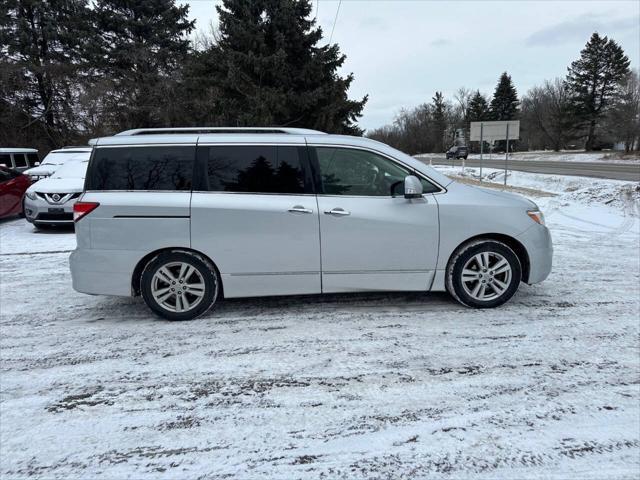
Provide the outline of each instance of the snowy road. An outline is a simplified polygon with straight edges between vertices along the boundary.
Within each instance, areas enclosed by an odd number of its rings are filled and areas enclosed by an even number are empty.
[[[640,164],[607,162],[587,162],[547,160],[521,160],[516,157],[508,161],[508,168],[525,172],[560,175],[571,175],[631,181],[640,181]],[[470,167],[481,167],[481,163],[484,168],[503,169],[505,164],[504,155],[494,155],[490,158],[485,155],[482,161],[478,158],[468,158],[465,164]],[[447,160],[443,155],[437,158],[422,157],[418,158],[428,164],[448,166],[452,165],[461,165],[462,160]]]
[[[225,301],[206,318],[176,324],[153,318],[139,299],[84,296],[71,290],[68,256],[76,241],[71,233],[36,233],[21,219],[0,224],[0,478],[26,478],[414,478],[437,476],[452,478],[636,478],[640,473],[640,326],[640,238],[637,203],[616,207],[579,203],[574,195],[535,198],[544,209],[556,244],[553,275],[541,285],[524,287],[503,309],[476,311],[461,307],[443,294],[366,294]]]

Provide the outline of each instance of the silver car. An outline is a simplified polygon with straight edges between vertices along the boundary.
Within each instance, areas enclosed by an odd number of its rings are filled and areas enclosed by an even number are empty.
[[[51,176],[38,181],[32,184],[25,193],[23,208],[26,220],[33,224],[37,228],[50,226],[73,225],[73,206],[84,190],[84,184],[90,153],[85,153],[59,167]]]
[[[545,280],[552,267],[552,242],[541,212],[533,202],[512,194],[472,187],[457,183],[415,159],[384,144],[369,139],[287,128],[217,129],[184,129],[136,130],[95,140],[83,195],[74,206],[77,246],[70,259],[74,289],[89,294],[141,296],[150,308],[165,319],[184,320],[202,315],[222,298],[369,291],[447,291],[465,306],[484,308],[501,305],[514,295],[521,282],[532,284]]]

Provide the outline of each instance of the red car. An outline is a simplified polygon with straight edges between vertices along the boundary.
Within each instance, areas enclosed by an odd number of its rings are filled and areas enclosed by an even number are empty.
[[[0,218],[4,218],[20,214],[23,212],[22,200],[27,189],[31,184],[29,177],[15,170],[0,166]]]

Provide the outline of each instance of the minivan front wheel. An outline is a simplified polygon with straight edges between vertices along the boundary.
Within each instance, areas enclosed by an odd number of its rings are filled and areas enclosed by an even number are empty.
[[[172,251],[161,253],[150,260],[142,272],[140,285],[143,298],[148,307],[162,317],[171,320],[191,320],[207,312],[215,303],[218,297],[219,287],[219,279],[214,267],[207,259],[195,253],[183,251]]]
[[[517,256],[509,246],[501,242],[493,240],[478,240],[467,244],[458,250],[448,265],[446,286],[449,293],[461,303],[469,307],[482,308],[489,308],[501,305],[510,299],[518,289],[522,276],[522,267]]]

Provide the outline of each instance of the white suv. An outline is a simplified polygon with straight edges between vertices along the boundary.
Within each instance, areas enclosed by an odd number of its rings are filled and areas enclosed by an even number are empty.
[[[36,181],[50,176],[59,168],[67,162],[75,160],[87,160],[92,150],[92,147],[66,147],[64,148],[50,151],[41,163],[34,167],[24,171],[24,174],[29,175],[32,181]]]
[[[74,289],[88,294],[141,295],[151,309],[163,317],[176,320],[191,319],[206,312],[221,298],[365,291],[448,291],[460,302],[471,307],[496,307],[511,298],[522,281],[530,284],[545,280],[552,267],[552,240],[536,204],[519,196],[458,184],[419,161],[384,144],[369,139],[287,128],[219,129],[198,128],[130,131],[95,141],[82,198],[74,206],[77,246],[70,259]]]

